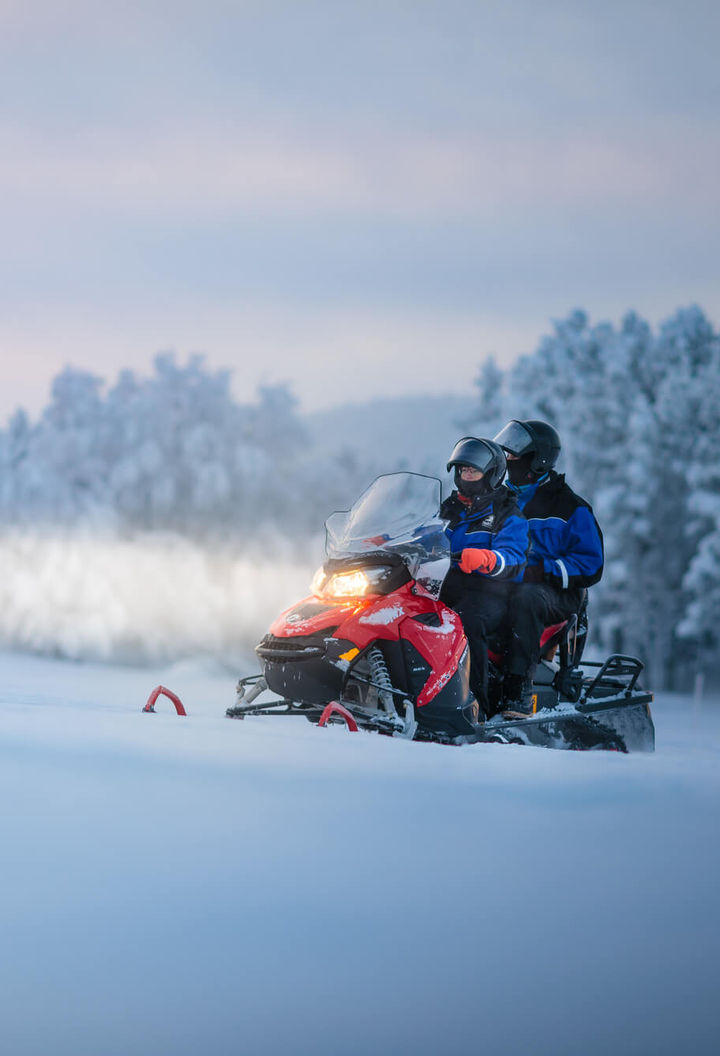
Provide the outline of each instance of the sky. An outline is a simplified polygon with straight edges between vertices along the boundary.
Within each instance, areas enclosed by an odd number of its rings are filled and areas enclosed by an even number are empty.
[[[682,306],[699,303],[716,325],[720,319],[720,215],[717,174],[720,169],[720,6],[704,0],[627,0],[599,5],[563,0],[405,0],[122,0],[0,0],[0,418],[21,404],[34,413],[46,403],[52,377],[68,363],[112,380],[125,366],[147,374],[156,352],[203,353],[212,368],[231,367],[238,399],[252,399],[258,384],[288,381],[306,411],[382,395],[468,392],[487,354],[507,366],[576,306],[616,323],[631,308],[656,324]]]

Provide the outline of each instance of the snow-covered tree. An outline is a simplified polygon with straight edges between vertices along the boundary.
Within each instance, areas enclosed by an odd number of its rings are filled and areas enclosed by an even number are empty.
[[[369,481],[363,452],[314,450],[292,394],[285,385],[261,386],[256,402],[240,404],[232,396],[229,371],[210,372],[199,355],[182,364],[169,352],[156,357],[152,374],[146,378],[124,370],[106,394],[101,378],[69,367],[54,380],[50,403],[34,425],[21,410],[0,433],[0,516],[6,522],[41,522],[56,525],[102,519],[130,529],[173,530],[198,536],[219,535],[258,537],[272,526],[290,537],[305,538],[320,532],[323,515],[339,505],[346,505]]]
[[[720,592],[720,569],[717,578],[717,595],[713,593],[710,571],[720,546],[716,537],[720,516],[715,514],[720,482],[707,463],[718,464],[718,376],[717,337],[699,307],[680,310],[654,336],[648,324],[631,312],[617,329],[607,324],[592,326],[585,312],[574,311],[541,342],[537,352],[518,361],[506,378],[507,417],[539,417],[554,423],[562,436],[564,451],[558,468],[567,470],[570,485],[592,502],[606,537],[606,570],[602,583],[592,591],[592,623],[604,646],[636,653],[650,666],[650,680],[657,686],[670,685],[682,673],[689,647],[678,640],[678,628],[707,644],[711,640]],[[694,452],[704,452],[700,466]]]
[[[720,351],[720,339],[699,307],[678,310],[657,332],[633,312],[618,325],[592,324],[586,312],[574,310],[529,354],[504,373],[491,356],[481,366],[477,381],[478,405],[471,421],[457,424],[460,429],[490,436],[509,418],[543,418],[557,426],[564,444],[560,464],[573,488],[592,503],[606,538],[605,577],[591,592],[591,632],[601,647],[638,654],[649,666],[649,682],[660,689],[687,673],[687,664],[720,660]],[[149,378],[124,370],[109,389],[93,374],[68,368],[55,378],[49,404],[35,423],[19,410],[0,434],[0,520],[6,524],[110,524],[123,531],[169,530],[196,536],[295,541],[300,546],[319,534],[323,518],[333,509],[346,508],[379,470],[363,450],[348,451],[334,442],[313,446],[288,386],[262,386],[255,401],[241,404],[233,398],[228,371],[211,372],[197,355],[182,365],[170,354],[158,355]]]
[[[482,363],[474,384],[478,394],[478,399],[471,418],[458,423],[459,427],[480,436],[491,437],[497,433],[504,423],[505,415],[504,387],[505,375],[493,355],[488,355]]]
[[[5,507],[6,515],[23,520],[31,519],[56,523],[71,523],[80,519],[104,517],[109,510],[106,467],[103,456],[103,420],[102,379],[85,371],[67,368],[54,379],[50,402],[36,425],[32,427],[23,412],[16,413],[6,435],[10,463],[5,488],[9,502]]]
[[[115,447],[110,470],[117,506],[126,517],[147,527],[171,527],[189,531],[197,530],[204,521],[224,526],[242,502],[233,473],[233,454],[242,426],[242,412],[231,396],[229,371],[207,372],[200,356],[191,357],[187,365],[179,365],[171,353],[156,356],[154,375],[142,381],[125,371],[108,395],[108,416],[112,419]]]
[[[678,439],[684,459],[689,492],[686,516],[686,532],[690,546],[690,560],[683,580],[686,608],[678,629],[685,645],[692,644],[698,665],[709,667],[720,658],[720,338],[697,308],[692,315],[684,316],[685,332],[679,339],[684,340],[687,351],[688,368],[685,373],[684,386],[691,389],[692,435],[679,433]]]
[[[639,383],[628,435],[631,497],[628,516],[617,504],[618,534],[623,548],[629,552],[633,609],[642,607],[642,617],[631,621],[626,636],[639,639],[637,650],[648,662],[655,685],[672,685],[686,673],[688,650],[677,635],[687,605],[686,576],[702,537],[709,525],[693,515],[694,465],[704,428],[699,411],[711,389],[718,387],[712,347],[718,343],[706,318],[698,307],[681,310],[661,326],[658,336],[648,342],[635,344],[633,351],[633,376]]]
[[[32,433],[31,421],[25,410],[19,408],[12,416],[6,429],[0,433],[0,510],[4,519],[15,520],[20,518],[23,499],[20,484],[25,472],[25,464],[29,455]]]

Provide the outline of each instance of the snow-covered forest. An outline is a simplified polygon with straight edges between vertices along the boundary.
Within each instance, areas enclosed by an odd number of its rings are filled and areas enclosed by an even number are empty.
[[[698,306],[679,310],[654,332],[647,322],[630,312],[617,327],[604,323],[593,326],[585,312],[573,311],[537,349],[503,374],[490,359],[483,365],[478,382],[480,394],[479,426],[490,431],[507,417],[539,417],[553,422],[562,433],[564,452],[560,465],[572,486],[592,503],[604,533],[607,571],[591,595],[593,638],[603,646],[640,656],[649,667],[649,683],[659,688],[686,685],[699,673],[702,677],[717,660],[720,622],[720,337]]]
[[[254,404],[240,405],[232,399],[229,371],[209,372],[199,356],[180,366],[171,353],[156,356],[152,377],[142,379],[126,370],[107,391],[102,378],[69,367],[53,380],[50,402],[36,423],[20,409],[2,434],[2,517],[5,524],[77,525],[92,523],[100,528],[127,531],[174,531],[196,538],[218,538],[230,532],[258,533],[270,526],[287,525],[291,510],[292,534],[302,536],[317,530],[317,510],[307,495],[320,489],[322,503],[344,501],[348,490],[336,491],[336,479],[345,481],[354,461],[333,457],[318,463],[287,387],[262,387]]]
[[[286,385],[262,387],[253,403],[241,404],[232,395],[230,373],[210,371],[199,356],[182,365],[168,353],[157,357],[149,378],[124,371],[114,383],[69,367],[54,379],[49,403],[36,421],[19,409],[0,433],[0,550],[4,564],[2,636],[3,644],[74,656],[151,658],[189,648],[228,653],[234,634],[256,635],[277,606],[295,598],[321,553],[321,523],[331,510],[346,507],[377,473],[402,467],[443,474],[448,450],[430,450],[422,421],[413,422],[417,442],[398,432],[397,443],[374,444],[372,404],[367,413],[367,443],[310,428]],[[584,311],[574,311],[531,353],[503,372],[490,357],[479,368],[474,409],[454,421],[457,431],[491,436],[508,417],[543,417],[557,425],[565,442],[562,463],[571,484],[593,504],[606,538],[606,576],[592,594],[591,627],[594,644],[639,655],[648,665],[655,688],[686,686],[717,657],[720,610],[720,339],[700,308],[681,309],[655,331],[634,313],[617,325],[591,323]]]

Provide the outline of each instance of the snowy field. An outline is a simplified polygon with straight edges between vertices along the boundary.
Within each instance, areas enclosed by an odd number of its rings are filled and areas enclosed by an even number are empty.
[[[12,1056],[218,1056],[248,1054],[637,1054],[716,1053],[719,1036],[720,701],[662,697],[655,705],[658,751],[653,755],[584,754],[495,745],[448,748],[312,727],[301,719],[226,721],[223,710],[233,700],[233,676],[207,660],[164,668],[116,668],[0,653],[0,770],[3,865],[0,874],[2,1051]],[[150,690],[160,682],[181,694],[190,716],[179,719],[165,699],[154,716],[140,712]]]

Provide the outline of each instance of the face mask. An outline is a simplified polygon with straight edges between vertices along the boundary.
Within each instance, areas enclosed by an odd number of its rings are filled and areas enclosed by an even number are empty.
[[[482,478],[478,480],[472,481],[463,480],[460,474],[459,466],[455,469],[455,482],[458,493],[466,498],[473,499],[489,492],[488,482],[486,478]]]
[[[530,470],[531,464],[535,456],[535,452],[529,452],[517,459],[508,460],[507,464],[509,481],[516,486],[521,486],[534,482],[535,476]]]

